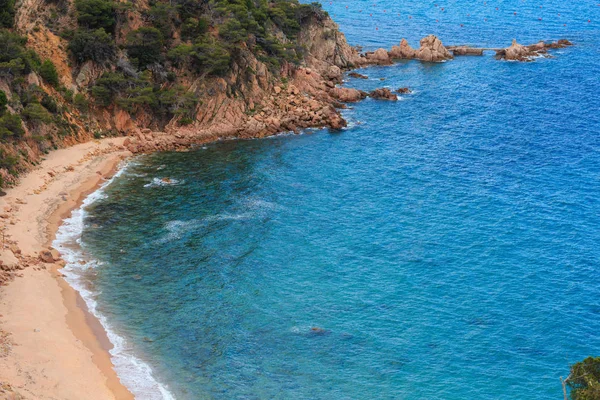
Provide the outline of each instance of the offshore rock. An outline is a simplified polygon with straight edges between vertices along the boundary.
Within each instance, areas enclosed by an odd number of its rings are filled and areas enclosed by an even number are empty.
[[[392,62],[388,53],[385,49],[381,48],[373,52],[370,52],[365,54],[367,62],[370,64],[385,65],[391,65]]]
[[[406,39],[402,39],[399,46],[393,46],[389,54],[390,58],[401,59],[415,59],[417,51],[411,47],[408,43]]]
[[[415,57],[420,60],[428,62],[439,62],[447,60],[454,58],[450,53],[444,46],[440,40],[434,35],[430,35],[420,40],[420,48],[417,52]]]
[[[369,96],[374,99],[385,100],[389,100],[394,101],[398,100],[397,95],[392,93],[389,89],[385,88],[381,88],[373,91],[369,93]]]

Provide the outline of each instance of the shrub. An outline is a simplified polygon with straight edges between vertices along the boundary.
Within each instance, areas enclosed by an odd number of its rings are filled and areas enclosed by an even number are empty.
[[[99,63],[103,63],[113,58],[115,53],[115,48],[114,43],[110,35],[109,36],[104,29],[100,28],[94,31],[89,31],[79,30],[75,33],[73,38],[69,43],[69,49],[75,58],[77,62],[82,63],[90,60]]]
[[[571,366],[571,370],[569,376],[563,381],[563,385],[567,386],[571,389],[570,396],[572,400],[591,400],[600,399],[600,357],[587,357],[586,359]]]
[[[52,121],[52,117],[48,111],[44,107],[38,103],[30,103],[23,109],[22,114],[25,119],[35,124],[44,123],[48,123]]]
[[[46,82],[55,87],[59,85],[59,79],[57,71],[54,65],[51,60],[46,59],[41,65],[39,71],[40,75]]]
[[[58,106],[54,99],[50,96],[48,94],[44,93],[40,102],[40,104],[50,112],[54,114],[58,113]]]
[[[8,99],[4,91],[0,90],[0,117],[7,109]]]
[[[188,18],[182,26],[181,29],[181,35],[184,40],[188,40],[193,39],[204,34],[208,31],[209,25],[209,21],[203,17],[197,18]]]
[[[183,20],[187,20],[189,18],[195,18],[201,14],[208,3],[206,0],[202,1],[194,0],[173,0],[179,10],[179,14]]]
[[[14,10],[15,0],[0,0],[0,28],[12,28],[14,23],[14,18],[15,12]]]
[[[74,97],[74,98],[73,102],[76,108],[81,112],[87,112],[89,108],[89,102],[86,97],[82,94],[81,93],[77,93]]]
[[[0,149],[0,168],[6,169],[7,170],[12,173],[14,173],[14,167],[17,163],[19,159],[18,156],[12,156],[7,154],[4,150]],[[4,183],[1,179],[0,181],[0,187]]]
[[[101,106],[108,106],[112,104],[117,93],[123,90],[127,84],[127,80],[122,73],[108,72],[102,75],[100,79],[97,80],[95,85],[92,89],[92,95],[96,103]]]
[[[0,29],[0,75],[15,78],[22,74],[26,74],[38,68],[40,64],[39,56],[32,50],[25,49],[27,39],[7,30]]]
[[[243,42],[247,40],[248,35],[246,31],[238,20],[234,19],[229,19],[225,24],[220,27],[219,32],[219,36],[226,40],[228,42],[233,44],[237,44]]]
[[[3,140],[8,137],[19,137],[23,136],[25,132],[22,126],[22,121],[19,115],[9,113],[5,113],[0,119],[0,140]]]
[[[167,57],[172,63],[179,67],[181,67],[189,61],[194,49],[193,45],[184,44],[180,44],[168,52]]]
[[[6,30],[0,30],[0,47],[3,51],[0,51],[0,62],[5,62],[22,57],[23,53],[25,50],[24,46],[27,42],[27,39],[19,35]]]
[[[178,16],[177,8],[169,4],[161,3],[157,3],[148,10],[145,17],[148,19],[152,26],[158,29],[166,40],[171,39],[176,26],[180,25],[179,14]]]
[[[113,32],[116,23],[115,14],[115,5],[113,1],[109,0],[75,0],[75,7],[77,11],[77,19],[79,24],[90,29],[95,30],[101,28],[108,32]]]
[[[130,57],[140,68],[144,68],[149,65],[156,62],[160,62],[162,58],[161,55],[164,43],[164,39],[162,34],[158,29],[150,27],[143,27],[139,29],[131,32],[127,35],[127,50]]]
[[[211,37],[206,36],[194,44],[192,55],[192,62],[198,72],[216,75],[221,75],[227,72],[230,66],[231,56],[229,52],[224,48],[222,44]]]

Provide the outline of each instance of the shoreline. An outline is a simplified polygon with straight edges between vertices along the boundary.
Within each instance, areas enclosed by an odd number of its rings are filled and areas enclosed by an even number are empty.
[[[0,198],[0,209],[8,213],[10,221],[4,219],[6,236],[20,251],[20,264],[29,264],[14,281],[0,288],[0,330],[9,333],[9,354],[0,358],[0,383],[10,384],[13,390],[25,398],[38,399],[91,399],[91,392],[98,399],[134,399],[133,395],[121,382],[114,369],[109,351],[112,347],[106,332],[97,318],[90,313],[83,298],[62,276],[59,270],[62,266],[60,260],[44,264],[36,263],[39,251],[50,246],[62,221],[107,179],[113,176],[121,162],[132,154],[121,147],[125,138],[112,138],[80,144],[51,152],[41,164],[22,178],[18,185],[7,190],[6,196]]]

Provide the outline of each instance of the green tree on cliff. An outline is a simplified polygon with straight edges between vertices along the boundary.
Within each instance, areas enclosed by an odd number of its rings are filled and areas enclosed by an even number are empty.
[[[15,0],[0,0],[0,28],[11,28],[14,23],[14,17],[15,13],[14,8]]]
[[[8,100],[6,95],[4,91],[0,90],[0,116],[2,116],[2,115],[7,109]]]
[[[586,359],[571,366],[570,374],[563,382],[563,387],[565,399],[567,399],[567,386],[570,390],[570,397],[574,400],[600,400],[600,357],[587,357]]]
[[[110,0],[75,0],[75,7],[77,11],[77,19],[79,24],[89,29],[94,30],[101,28],[108,32],[113,32],[116,22],[115,13],[116,11],[114,2]]]
[[[41,77],[49,84],[55,87],[59,86],[59,78],[58,73],[55,66],[51,60],[46,59],[41,65],[39,71]]]
[[[136,63],[140,68],[144,68],[151,64],[162,61],[162,52],[164,44],[164,38],[161,32],[157,28],[149,27],[143,27],[129,33],[127,37],[127,50],[130,58],[136,61]]]

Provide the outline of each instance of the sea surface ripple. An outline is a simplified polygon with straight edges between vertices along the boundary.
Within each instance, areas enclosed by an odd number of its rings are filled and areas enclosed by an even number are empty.
[[[352,125],[342,132],[314,131],[256,141],[229,141],[185,153],[162,153],[138,158],[85,209],[81,251],[99,262],[81,272],[99,312],[176,399],[549,399],[563,396],[559,377],[568,375],[569,364],[600,352],[600,122],[598,95],[600,6],[593,2],[536,1],[414,2],[348,0],[324,3],[352,44],[388,48],[406,36],[415,48],[420,37],[434,32],[446,43],[506,47],[514,37],[524,43],[568,37],[576,46],[551,53],[554,57],[527,63],[495,61],[492,55],[459,58],[441,65],[410,62],[361,70],[370,80],[348,79],[347,86],[363,89],[409,87],[415,91],[396,102],[363,101],[344,113]]]

